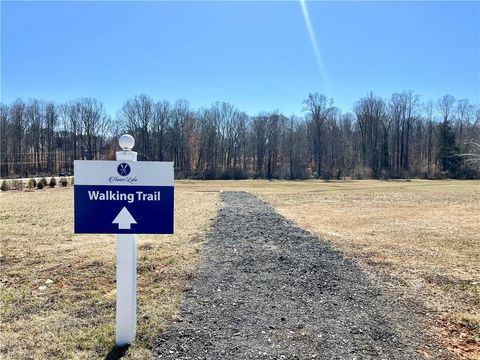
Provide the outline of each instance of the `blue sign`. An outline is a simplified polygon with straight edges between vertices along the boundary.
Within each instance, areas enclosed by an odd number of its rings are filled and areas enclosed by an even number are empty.
[[[174,205],[173,164],[169,162],[131,162],[105,161],[75,161],[74,212],[74,227],[75,233],[104,233],[121,234],[125,233],[140,234],[173,234],[174,228]]]

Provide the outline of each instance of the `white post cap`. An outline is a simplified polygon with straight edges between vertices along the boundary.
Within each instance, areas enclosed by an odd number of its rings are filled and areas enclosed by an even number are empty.
[[[131,151],[135,144],[135,140],[134,140],[133,136],[132,136],[128,134],[123,134],[119,139],[119,144],[123,151]]]

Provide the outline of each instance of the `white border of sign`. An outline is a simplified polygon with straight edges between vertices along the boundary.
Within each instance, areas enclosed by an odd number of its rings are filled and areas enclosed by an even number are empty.
[[[101,185],[124,186],[174,186],[173,167],[174,162],[157,162],[153,161],[143,162],[130,161],[126,160],[114,161],[101,161],[77,160],[74,162],[75,170],[75,185]],[[130,173],[126,176],[118,175],[117,168],[120,163],[128,163],[130,166]]]

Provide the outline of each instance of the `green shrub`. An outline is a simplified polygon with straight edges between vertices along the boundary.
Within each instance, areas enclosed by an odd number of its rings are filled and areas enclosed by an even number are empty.
[[[27,184],[27,188],[29,189],[33,189],[35,188],[37,184],[35,179],[34,178],[30,178]]]
[[[53,188],[55,187],[57,183],[55,177],[53,177],[50,179],[49,186],[49,187]]]
[[[48,184],[47,179],[44,177],[42,177],[40,181],[38,181],[43,183],[43,187],[47,186]]]
[[[62,187],[66,187],[68,184],[68,182],[66,178],[64,177],[63,176],[60,180],[60,183]]]
[[[70,185],[74,185],[74,178],[73,175],[70,179]]]
[[[24,184],[22,180],[16,179],[11,181],[11,188],[15,190],[19,190],[19,191],[23,190]]]
[[[43,183],[43,179],[41,180],[37,183],[37,189],[43,189],[45,186],[44,181]]]
[[[3,180],[3,181],[0,188],[2,192],[3,191],[7,191],[10,190],[10,185],[8,181],[7,180]]]

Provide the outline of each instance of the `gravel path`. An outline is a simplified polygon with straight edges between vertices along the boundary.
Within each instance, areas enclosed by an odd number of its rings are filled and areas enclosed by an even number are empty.
[[[372,284],[358,267],[329,246],[326,242],[295,226],[253,195],[245,192],[223,192],[221,196],[224,203],[204,250],[204,261],[199,269],[191,290],[187,292],[178,320],[159,338],[156,352],[159,359],[410,359],[422,358],[415,349],[420,347],[415,316]]]

